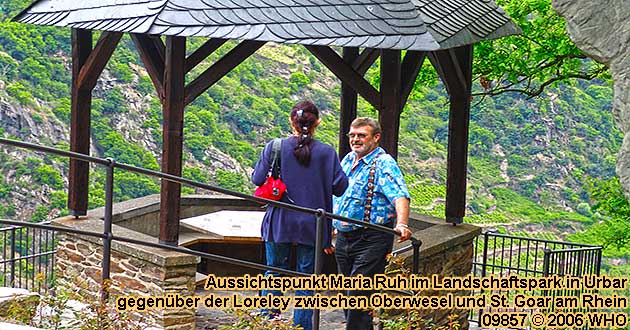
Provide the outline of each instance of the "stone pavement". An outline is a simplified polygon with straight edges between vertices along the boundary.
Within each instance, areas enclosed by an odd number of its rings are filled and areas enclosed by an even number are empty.
[[[211,330],[220,328],[219,326],[232,324],[236,321],[236,317],[233,315],[220,310],[209,309],[202,307],[196,312],[196,329]],[[322,310],[320,313],[320,330],[337,330],[345,328],[344,316],[342,310]],[[221,295],[230,295],[235,292],[223,291],[206,291],[202,289],[198,289],[195,295],[205,296],[211,293]],[[283,312],[281,316],[285,319],[291,318],[293,313],[291,308],[288,310]],[[243,295],[252,296],[258,295],[256,291],[243,291],[238,293]]]

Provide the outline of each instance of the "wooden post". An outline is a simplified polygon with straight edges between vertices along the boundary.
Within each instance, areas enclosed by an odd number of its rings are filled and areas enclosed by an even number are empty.
[[[400,50],[388,50],[381,50],[381,71],[380,91],[382,102],[379,111],[379,121],[383,130],[380,144],[392,157],[397,158],[398,138],[400,122],[400,115],[402,110],[401,97],[401,54]]]
[[[89,154],[90,149],[91,93],[92,89],[79,89],[79,76],[81,69],[85,64],[92,50],[92,34],[90,30],[76,29],[71,29],[72,60],[71,110],[70,137],[70,150],[74,152],[85,154]],[[88,206],[89,168],[89,163],[84,161],[70,159],[69,178],[68,208],[75,217],[86,215]]]
[[[163,147],[161,168],[162,172],[174,175],[181,176],[182,164],[183,122],[184,100],[185,96],[184,89],[186,42],[185,37],[166,36],[166,50],[164,71],[163,134]],[[178,242],[179,218],[180,214],[181,184],[162,180],[161,185],[160,228],[159,239],[160,243],[177,246]]]
[[[468,45],[451,49],[432,52],[430,58],[445,84],[449,93],[450,99],[449,130],[448,143],[446,197],[446,205],[445,216],[448,223],[458,224],[463,222],[466,206],[467,163],[468,149],[468,135],[470,111],[472,71],[473,45]]]
[[[350,151],[349,140],[346,134],[349,131],[351,122],[357,117],[357,92],[346,82],[342,79],[341,88],[340,111],[339,138],[339,146],[338,150],[340,159],[342,158]],[[352,65],[359,55],[359,49],[355,47],[347,47],[343,49],[343,60],[350,65]]]

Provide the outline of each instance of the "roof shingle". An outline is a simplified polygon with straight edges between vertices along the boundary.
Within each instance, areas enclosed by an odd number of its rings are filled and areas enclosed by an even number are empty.
[[[13,19],[25,23],[122,32],[185,36],[203,36],[215,38],[238,39],[335,46],[406,49],[427,51],[474,43],[482,40],[520,32],[506,14],[491,0],[269,0],[38,0]]]

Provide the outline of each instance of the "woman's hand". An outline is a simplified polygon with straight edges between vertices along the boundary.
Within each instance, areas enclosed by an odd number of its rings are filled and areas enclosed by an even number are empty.
[[[332,246],[328,248],[324,248],[324,253],[329,255],[334,253],[335,249],[334,246]]]

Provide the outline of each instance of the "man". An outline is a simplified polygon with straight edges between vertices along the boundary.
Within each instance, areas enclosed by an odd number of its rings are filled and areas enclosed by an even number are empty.
[[[408,239],[413,235],[408,226],[410,196],[400,170],[395,160],[378,145],[381,137],[380,124],[374,119],[362,117],[353,120],[348,136],[352,151],[343,158],[341,165],[349,180],[349,186],[341,197],[334,197],[334,213],[347,217],[362,220],[392,228],[400,234],[399,243]],[[355,276],[361,274],[368,277],[385,271],[387,253],[391,253],[394,235],[335,219],[333,225],[337,231],[335,253],[339,272],[346,276]],[[360,330],[373,329],[372,316],[365,310],[344,310],[346,321],[346,329]],[[348,291],[348,295],[369,295],[370,291]],[[369,189],[372,182],[373,188]]]

